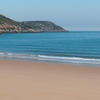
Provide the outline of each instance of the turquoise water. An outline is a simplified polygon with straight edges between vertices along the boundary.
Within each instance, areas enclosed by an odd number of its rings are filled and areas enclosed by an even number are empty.
[[[7,59],[19,59],[35,61],[46,61],[64,63],[69,63],[78,64],[93,65],[100,66],[100,32],[88,31],[83,32],[75,31],[72,32],[54,33],[31,33],[23,34],[25,33],[15,34],[4,34],[0,36],[0,58]]]

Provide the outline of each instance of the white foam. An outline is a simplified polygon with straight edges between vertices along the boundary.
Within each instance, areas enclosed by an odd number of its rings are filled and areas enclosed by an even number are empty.
[[[82,64],[89,64],[100,65],[100,59],[96,59],[92,58],[94,59],[90,58],[86,58],[74,57],[63,57],[53,56],[39,55],[24,54],[7,53],[5,51],[3,54],[1,51],[0,56],[0,58],[4,58],[4,59],[6,58],[10,59],[8,58],[15,59],[20,59],[25,60],[23,59],[28,60],[29,60],[33,61],[31,60],[35,61],[33,60],[41,61],[49,61],[54,62],[67,63]]]

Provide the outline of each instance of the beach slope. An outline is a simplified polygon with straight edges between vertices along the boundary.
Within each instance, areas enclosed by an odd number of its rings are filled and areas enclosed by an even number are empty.
[[[96,67],[77,66],[73,65],[55,64],[50,63],[34,62],[16,61],[0,60],[0,100],[100,100],[100,68]]]

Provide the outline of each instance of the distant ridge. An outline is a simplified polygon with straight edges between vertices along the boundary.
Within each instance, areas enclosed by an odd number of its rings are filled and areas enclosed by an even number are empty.
[[[39,32],[67,32],[67,30],[66,30],[61,27],[57,25],[52,22],[48,21],[32,21],[18,22],[4,16],[0,14],[0,33],[25,33],[32,32],[30,33],[36,32],[34,33]]]

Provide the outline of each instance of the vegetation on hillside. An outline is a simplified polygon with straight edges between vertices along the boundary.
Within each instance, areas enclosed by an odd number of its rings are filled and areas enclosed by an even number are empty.
[[[56,25],[53,23],[49,21],[32,21],[18,22],[4,16],[0,14],[0,32],[4,33],[8,33],[9,31],[9,33],[20,32],[64,32],[67,30],[65,30],[61,27]]]

